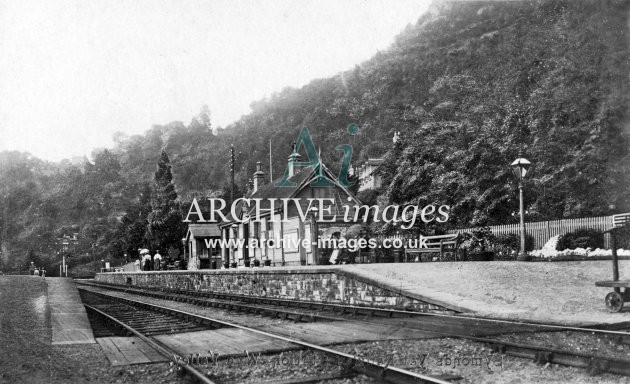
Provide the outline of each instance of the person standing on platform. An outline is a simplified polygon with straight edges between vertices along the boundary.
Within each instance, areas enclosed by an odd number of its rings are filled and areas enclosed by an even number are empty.
[[[141,269],[140,270],[141,261],[140,263],[140,258],[138,258],[134,263],[135,267],[135,271],[140,271]]]
[[[144,270],[146,271],[150,271],[151,269],[151,254],[147,253],[148,254],[144,255]]]
[[[146,269],[147,256],[146,254],[142,254],[141,257],[141,271],[145,271]]]
[[[156,271],[160,270],[161,267],[162,257],[159,253],[159,250],[156,250],[156,253],[153,258],[154,268],[155,272]]]
[[[46,276],[46,271],[43,267],[41,271],[41,276],[44,277]]]
[[[34,275],[34,271],[36,268],[33,262],[31,262],[29,268],[29,273],[30,275]]]
[[[138,249],[141,262],[141,270],[148,271],[150,270],[150,265],[151,257],[149,249],[146,248]]]

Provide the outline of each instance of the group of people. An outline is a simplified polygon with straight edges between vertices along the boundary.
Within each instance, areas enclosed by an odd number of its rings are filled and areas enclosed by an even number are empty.
[[[37,276],[44,277],[46,276],[46,271],[44,267],[39,268],[34,265],[32,262],[29,268],[29,274],[33,276]]]
[[[140,254],[140,258],[135,261],[137,271],[138,270],[149,271],[153,270],[157,271],[163,269],[163,262],[162,257],[159,253],[159,251],[156,251],[156,254],[152,256],[149,252],[143,252],[139,249]]]

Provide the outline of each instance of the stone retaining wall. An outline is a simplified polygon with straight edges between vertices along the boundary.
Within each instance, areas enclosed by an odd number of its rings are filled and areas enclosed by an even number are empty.
[[[104,283],[120,285],[132,285],[144,287],[160,287],[239,294],[254,296],[356,305],[406,309],[440,311],[448,308],[405,295],[390,287],[337,270],[316,270],[310,271],[302,269],[295,270],[287,269],[248,269],[242,270],[165,271],[161,272],[138,272],[100,273],[96,275],[96,281]]]

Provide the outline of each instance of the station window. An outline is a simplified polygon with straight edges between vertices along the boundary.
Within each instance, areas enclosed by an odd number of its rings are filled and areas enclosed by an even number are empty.
[[[266,226],[267,238],[273,238],[273,223],[271,220],[267,220],[266,222]]]
[[[254,222],[254,230],[253,237],[257,239],[260,239],[260,222]]]

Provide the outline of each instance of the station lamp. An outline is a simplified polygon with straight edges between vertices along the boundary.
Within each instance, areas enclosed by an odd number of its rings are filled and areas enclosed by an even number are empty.
[[[528,261],[530,257],[526,254],[525,245],[525,232],[524,213],[523,190],[523,181],[531,165],[530,161],[524,158],[519,157],[511,163],[512,170],[519,183],[519,201],[520,223],[520,251],[517,260],[522,261]]]

